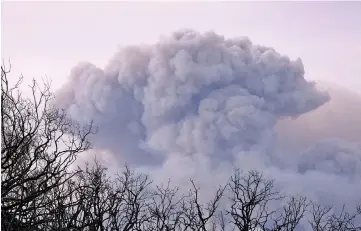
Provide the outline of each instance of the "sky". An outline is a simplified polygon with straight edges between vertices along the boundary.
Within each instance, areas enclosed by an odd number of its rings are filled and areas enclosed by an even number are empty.
[[[110,56],[121,46],[130,44],[155,43],[161,35],[167,35],[177,29],[188,28],[203,32],[212,30],[227,37],[247,36],[255,43],[270,46],[292,58],[300,57],[306,68],[306,78],[310,80],[319,80],[336,83],[354,91],[361,91],[361,2],[235,2],[186,2],[180,3],[160,2],[156,3],[146,2],[43,2],[2,2],[2,58],[11,60],[14,74],[21,74],[33,77],[51,77],[55,89],[61,85],[69,74],[70,68],[80,61],[89,61],[100,67],[106,65]]]

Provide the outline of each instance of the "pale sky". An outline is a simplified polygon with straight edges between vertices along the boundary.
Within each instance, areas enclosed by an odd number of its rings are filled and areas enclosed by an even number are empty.
[[[278,51],[293,58],[299,57],[303,60],[307,79],[333,82],[361,93],[361,2],[282,2],[249,3],[243,2],[230,2],[226,3],[216,2],[151,3],[101,2],[8,2],[2,4],[2,58],[11,59],[14,74],[24,73],[25,78],[49,76],[53,81],[54,87],[59,87],[65,80],[71,68],[80,61],[89,61],[103,68],[120,45],[156,42],[161,35],[166,35],[181,28],[188,28],[200,31],[212,30],[227,37],[248,36],[254,43],[273,47]]]

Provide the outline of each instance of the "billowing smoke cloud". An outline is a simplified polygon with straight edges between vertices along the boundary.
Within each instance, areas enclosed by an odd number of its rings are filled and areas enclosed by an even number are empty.
[[[361,116],[361,95],[350,91],[335,84],[329,83],[321,82],[316,84],[318,88],[325,90],[329,93],[331,100],[315,110],[300,115],[297,119],[289,118],[285,118],[277,122],[276,129],[279,143],[284,149],[300,151],[306,147],[313,145],[317,142],[324,139],[333,138],[342,139],[353,142],[361,142],[361,124],[360,120]]]
[[[170,37],[152,46],[127,47],[119,51],[104,70],[100,69],[89,63],[81,63],[73,69],[68,84],[58,96],[59,106],[68,108],[76,118],[93,119],[101,130],[94,142],[96,147],[110,149],[120,155],[131,155],[136,162],[155,153],[160,154],[181,153],[185,155],[199,154],[229,156],[237,152],[265,148],[264,143],[269,141],[275,123],[279,117],[297,115],[314,109],[326,102],[328,97],[316,91],[313,84],[305,81],[303,65],[300,60],[293,61],[270,48],[254,45],[246,38],[228,40],[212,32],[202,34],[188,30],[175,33]],[[146,149],[138,148],[141,143]]]
[[[279,181],[282,187],[289,191],[303,191],[316,198],[328,198],[323,195],[329,193],[340,200],[345,195],[341,194],[345,188],[360,191],[360,145],[353,149],[351,144],[325,142],[300,153],[288,153],[278,150],[275,131],[276,122],[285,117],[296,117],[320,107],[329,100],[328,94],[318,91],[313,83],[305,81],[304,68],[300,59],[292,60],[278,53],[274,49],[253,44],[248,38],[227,39],[212,32],[200,33],[190,30],[177,31],[153,45],[124,47],[115,55],[103,70],[89,63],[81,63],[72,69],[68,82],[57,94],[57,105],[68,110],[73,117],[82,121],[93,119],[100,132],[92,138],[94,148],[112,153],[122,163],[126,162],[139,166],[147,167],[157,179],[165,179],[171,176],[175,181],[186,184],[190,176],[205,187],[214,186],[215,182],[224,182],[234,166],[246,169],[258,169]],[[334,189],[328,184],[336,179],[343,188]],[[353,191],[352,198],[356,199],[357,191]]]
[[[318,170],[328,174],[334,174],[342,176],[343,175],[352,177],[361,175],[361,144],[356,144],[345,141],[331,139],[322,141],[307,149],[302,155],[298,162],[298,167],[300,172],[304,173],[310,171]]]

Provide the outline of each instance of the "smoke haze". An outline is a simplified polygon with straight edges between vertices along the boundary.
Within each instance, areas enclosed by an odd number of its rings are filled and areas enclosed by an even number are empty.
[[[189,178],[193,178],[203,189],[211,188],[225,182],[234,167],[260,170],[268,176],[276,179],[280,187],[289,192],[303,193],[312,198],[323,202],[346,203],[358,201],[361,188],[361,148],[360,141],[359,118],[357,114],[341,123],[336,119],[344,116],[338,116],[326,131],[321,123],[315,121],[325,113],[319,109],[330,108],[330,95],[325,91],[319,90],[314,83],[306,81],[304,67],[300,59],[292,60],[269,47],[254,44],[246,37],[228,39],[213,32],[200,33],[192,30],[181,30],[159,40],[156,44],[124,47],[117,52],[103,69],[86,62],[76,65],[71,71],[68,81],[57,94],[57,105],[68,110],[71,116],[83,122],[93,119],[100,131],[91,138],[95,149],[109,154],[121,166],[124,162],[149,171],[156,180],[163,181],[170,177],[177,183],[187,185]],[[354,123],[352,132],[346,129],[348,123]],[[359,105],[355,105],[353,113],[360,113]],[[356,104],[360,102],[356,96],[350,96]]]
[[[279,141],[283,147],[292,150],[300,150],[311,145],[320,140],[330,138],[335,138],[342,139],[353,142],[361,142],[361,125],[360,121],[361,115],[361,96],[358,94],[347,90],[334,84],[322,82],[317,84],[318,88],[325,90],[330,94],[331,100],[315,110],[303,114],[296,119],[288,118],[279,121],[276,127],[277,133],[279,137]]]

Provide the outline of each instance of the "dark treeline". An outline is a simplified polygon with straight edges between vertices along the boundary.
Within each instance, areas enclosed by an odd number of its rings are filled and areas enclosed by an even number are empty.
[[[11,231],[16,230],[78,230],[101,231],[107,230],[138,231],[187,231],[235,230],[244,231],[288,231],[297,230],[301,224],[308,224],[311,231],[352,231],[361,230],[360,224],[356,223],[361,215],[361,207],[354,205],[355,209],[352,213],[345,209],[336,213],[331,206],[316,204],[304,197],[284,195],[277,190],[273,180],[267,179],[258,171],[243,172],[237,169],[229,180],[215,191],[211,199],[205,204],[200,190],[196,183],[191,180],[191,189],[185,195],[176,187],[172,187],[170,183],[158,186],[154,185],[147,175],[138,173],[127,168],[115,176],[110,176],[105,168],[97,162],[75,170],[70,170],[78,154],[91,148],[87,137],[95,131],[91,123],[84,126],[68,118],[66,112],[50,105],[53,97],[48,83],[39,85],[35,80],[30,87],[32,95],[24,96],[19,89],[22,79],[13,85],[8,82],[9,69],[2,66],[1,71],[1,223],[1,230]]]

